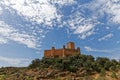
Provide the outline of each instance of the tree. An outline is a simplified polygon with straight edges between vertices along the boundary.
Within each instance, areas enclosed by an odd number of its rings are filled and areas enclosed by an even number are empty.
[[[40,66],[40,59],[37,59],[33,60],[31,64],[28,66],[31,68],[35,68]]]

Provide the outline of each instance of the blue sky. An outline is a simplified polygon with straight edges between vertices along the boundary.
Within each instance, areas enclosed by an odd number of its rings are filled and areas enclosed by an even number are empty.
[[[118,0],[0,0],[0,66],[27,66],[31,61],[32,60],[36,58],[42,58],[45,49],[49,49],[53,46],[57,47],[55,48],[60,48],[65,44],[70,41],[74,41],[76,46],[81,48],[81,53],[95,56],[96,57],[100,56],[105,57],[107,57],[113,59],[120,59],[120,14],[120,1]]]

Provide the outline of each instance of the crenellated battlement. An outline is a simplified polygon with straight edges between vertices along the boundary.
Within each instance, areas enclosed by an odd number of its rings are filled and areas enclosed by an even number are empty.
[[[51,56],[51,58],[54,57],[64,57],[71,56],[76,54],[80,54],[80,50],[79,46],[76,50],[75,47],[74,42],[68,42],[67,44],[67,48],[64,44],[63,47],[64,48],[59,49],[55,49],[55,47],[52,47],[51,50],[44,50],[44,57],[50,58]]]

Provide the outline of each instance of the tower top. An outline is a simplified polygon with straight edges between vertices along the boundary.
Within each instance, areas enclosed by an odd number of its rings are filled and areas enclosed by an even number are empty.
[[[68,42],[67,44],[67,48],[70,49],[75,49],[75,47],[74,42]]]

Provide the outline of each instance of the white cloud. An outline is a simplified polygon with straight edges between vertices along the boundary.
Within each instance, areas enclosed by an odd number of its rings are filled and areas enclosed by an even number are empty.
[[[0,44],[6,44],[7,43],[7,39],[6,39],[2,37],[0,37]]]
[[[110,54],[105,57],[110,57],[108,58],[119,60],[120,59],[120,55],[119,51],[120,53],[120,48],[116,48],[108,49],[100,49],[92,48],[88,46],[85,46],[84,49],[89,52],[97,52]],[[99,54],[99,56],[100,56],[100,55]]]
[[[99,22],[98,22],[94,19],[86,18],[82,17],[81,12],[78,11],[74,13],[75,14],[70,15],[71,20],[70,18],[68,21],[69,28],[73,31],[73,33],[78,35],[80,39],[85,39],[85,38],[90,36],[94,34],[94,29]]]
[[[37,47],[37,43],[35,37],[34,36],[23,33],[19,33],[19,31],[13,28],[6,24],[2,21],[0,21],[0,43],[2,44],[6,43],[10,40],[15,41],[19,43],[23,44],[30,48],[36,48]]]
[[[4,66],[10,66],[23,67],[28,66],[30,64],[30,60],[29,59],[19,58],[12,58],[0,56],[0,63],[8,64]],[[0,67],[3,67],[1,64]]]
[[[94,14],[93,15],[93,16],[97,16],[99,18],[100,17],[104,17],[105,14],[107,14],[108,18],[107,17],[108,22],[112,22],[115,23],[120,24],[120,14],[119,16],[120,12],[120,1],[118,0],[94,0],[96,1],[93,0],[92,2],[87,4],[86,7],[91,10],[92,10]]]
[[[99,24],[98,18],[102,16],[103,17],[105,13],[108,14],[108,22],[113,21],[111,22],[120,23],[120,15],[119,17],[120,9],[120,4],[118,4],[119,0],[107,0],[109,1],[101,0],[95,0],[97,1],[92,1],[89,3],[79,5],[77,8],[74,8],[75,12],[70,14],[70,17],[69,15],[66,17],[69,17],[68,21],[62,21],[64,22],[69,26],[68,28],[73,31],[73,34],[77,34],[78,35],[80,39],[84,39],[94,34],[95,34],[95,28],[97,24]],[[62,5],[60,6],[66,5],[70,5],[76,3],[77,5],[77,1],[73,0],[1,0],[0,3],[4,5],[5,7],[9,8],[9,7],[14,9],[17,13],[19,15],[24,17],[24,18],[33,22],[37,22],[39,24],[43,24],[48,26],[52,26],[56,24],[54,21],[58,23],[57,24],[61,23],[61,24],[57,26],[64,25],[61,20],[63,16],[64,17],[66,18],[59,9],[59,8],[55,6],[55,4]],[[92,16],[90,13],[90,16],[88,12],[88,14],[85,13],[84,15],[84,8],[88,8],[89,10],[93,11],[94,14]],[[36,31],[37,29],[32,33],[35,35],[37,35]],[[33,29],[36,27],[31,27],[30,25],[31,29]],[[39,35],[42,36],[43,36],[43,39],[45,35]],[[106,29],[109,29],[107,26]],[[82,11],[83,9],[83,13]],[[87,14],[87,18],[86,16]],[[40,38],[42,38],[41,36]],[[16,41],[18,41],[17,39]]]
[[[0,6],[0,15],[2,12],[2,8]]]
[[[107,40],[115,35],[111,34],[113,33],[110,33],[106,35],[101,38],[98,39],[98,41]]]
[[[86,51],[95,52],[99,52],[110,53],[110,50],[100,50],[96,49],[86,46],[84,47]]]
[[[94,51],[91,47],[85,46],[84,48],[88,51]]]
[[[111,27],[106,27],[107,30],[111,29],[109,28]]]
[[[120,30],[120,26],[119,25],[118,30]]]
[[[37,22],[39,24],[43,24],[48,26],[52,26],[56,24],[55,22],[54,24],[54,20],[58,22],[57,23],[58,25],[59,23],[61,24],[57,26],[61,26],[65,24],[63,22],[62,24],[61,17],[63,16],[65,17],[59,9],[58,11],[58,8],[54,5],[57,4],[61,6],[66,5],[76,4],[75,3],[77,2],[74,0],[33,0],[35,1],[31,0],[2,0],[1,3],[9,8],[10,7],[17,11],[17,12],[20,16],[24,16],[27,20],[29,20],[33,22]],[[80,39],[85,39],[87,37],[92,35],[93,33],[94,35],[94,30],[96,23],[97,23],[95,19],[93,21],[93,17],[92,19],[88,18],[84,18],[81,14],[82,13],[78,11],[73,14],[71,14],[69,18],[71,18],[67,21],[63,21],[66,23],[68,23],[70,29],[73,30],[73,34],[77,34],[78,35]]]
[[[72,4],[77,2],[74,0],[48,0],[55,4],[56,3],[60,5],[67,5]]]
[[[120,41],[116,41],[117,45],[118,43],[119,45]]]
[[[107,23],[105,24],[109,24],[108,25],[112,23],[117,24],[119,24],[120,22],[120,3],[119,5],[120,1],[118,0],[94,0],[90,2],[85,4],[77,5],[79,6],[73,9],[74,13],[71,13],[70,18],[67,22],[70,27],[70,28],[73,32],[73,33],[78,35],[80,39],[85,39],[90,36],[94,34],[95,34],[96,29],[94,28],[98,27],[95,25],[99,24],[103,24],[104,23],[100,21],[99,22],[100,18],[104,18],[106,15]],[[107,35],[104,37],[98,40],[101,40],[99,41],[103,40],[107,40],[105,39],[110,38],[114,35],[110,34],[108,35]],[[89,9],[87,10],[92,12],[90,13],[86,13],[87,11],[85,10]],[[106,27],[106,29],[110,29],[110,27]]]
[[[52,26],[55,25],[54,22],[58,22],[57,23],[61,22],[61,17],[64,15],[62,15],[60,10],[58,10],[58,6],[57,8],[56,4],[60,6],[66,5],[70,5],[76,3],[76,1],[74,0],[1,0],[0,3],[2,4],[10,10],[12,10],[8,8],[12,8],[17,12],[18,15],[23,16],[24,16],[25,19],[31,21],[31,22],[35,22],[39,24],[43,24],[48,26]]]
[[[76,29],[74,32],[74,34],[78,34],[81,39],[84,39],[89,36],[95,33],[93,31],[95,26],[92,24],[83,24],[85,25],[81,25],[77,28]]]
[[[39,24],[44,23],[45,25],[52,26],[52,22],[56,19],[56,21],[57,21],[59,22],[61,18],[61,15],[57,13],[56,7],[54,5],[50,4],[49,0],[33,0],[35,1],[31,0],[2,0],[1,3],[8,7],[10,7],[17,11],[17,12],[20,16],[24,16],[27,20],[29,20],[33,22],[37,22]]]

